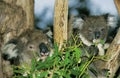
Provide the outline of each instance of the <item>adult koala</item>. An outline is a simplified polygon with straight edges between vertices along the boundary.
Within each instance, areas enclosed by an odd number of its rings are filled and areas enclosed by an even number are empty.
[[[83,15],[78,17],[78,16],[71,17],[71,24],[73,28],[73,34],[77,34],[82,41],[83,43],[84,44],[89,47],[93,45],[95,44],[93,43],[98,43],[98,46],[97,46],[99,50],[99,55],[104,55],[105,51],[104,53],[104,47],[105,49],[108,48],[109,45],[107,44],[103,45],[99,44],[100,42],[100,40],[104,40],[105,43],[108,39],[110,31],[110,28],[114,25],[116,25],[116,23],[114,19],[115,19],[115,17],[111,15],[107,14],[104,15],[96,16],[87,16]]]
[[[109,37],[111,37],[111,32],[113,32],[115,26],[116,27],[117,27],[117,23],[118,23],[115,16],[110,15],[108,14],[104,14],[106,15],[92,16],[77,16],[71,17],[70,21],[71,25],[73,28],[73,34],[78,35],[79,38],[83,43],[85,47],[84,47],[88,53],[89,53],[93,56],[94,55],[100,55],[100,56],[105,54],[105,48],[106,50],[109,46],[110,41],[109,43],[108,40],[109,42]],[[102,66],[100,65],[104,65],[104,61],[102,60],[98,60],[100,59],[96,60],[92,63],[91,64],[92,66],[91,67],[95,69],[96,71],[97,69],[97,76],[96,76],[92,74],[92,77],[90,78],[106,78],[106,76],[105,72],[108,71],[108,70],[104,68],[106,66]],[[104,40],[105,43],[103,44],[99,41]],[[82,53],[85,54],[85,52]]]
[[[11,71],[12,69],[10,67],[11,64],[16,65],[21,65],[25,63],[29,65],[31,65],[31,61],[33,58],[38,59],[44,61],[45,61],[46,58],[52,54],[52,47],[50,46],[51,44],[49,41],[49,40],[45,34],[41,31],[40,30],[37,30],[33,31],[27,31],[23,33],[23,34],[18,37],[14,39],[12,39],[6,43],[6,44],[2,46],[1,51],[2,49],[2,56],[5,62],[3,62],[3,63],[5,67],[3,68],[4,72],[5,73],[9,73],[7,74],[11,76],[13,73],[12,74],[9,72],[13,72]]]

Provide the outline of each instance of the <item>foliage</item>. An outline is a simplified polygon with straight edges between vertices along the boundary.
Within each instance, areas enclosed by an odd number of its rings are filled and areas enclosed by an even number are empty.
[[[89,71],[92,71],[96,76],[96,71],[92,68],[89,67],[92,62],[98,57],[94,55],[91,55],[87,52],[82,43],[83,42],[78,42],[78,38],[77,37],[73,37],[73,39],[68,42],[63,46],[62,50],[59,51],[58,48],[57,44],[54,45],[54,54],[50,57],[47,58],[44,62],[42,61],[37,61],[37,59],[33,59],[32,62],[31,66],[26,64],[22,64],[24,65],[19,67],[20,66],[15,67],[14,65],[14,68],[15,70],[13,71],[17,74],[13,76],[15,77],[13,78],[90,78]]]

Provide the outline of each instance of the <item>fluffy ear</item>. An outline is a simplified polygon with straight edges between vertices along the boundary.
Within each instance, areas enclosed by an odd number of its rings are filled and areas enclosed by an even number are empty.
[[[53,38],[53,26],[49,26],[44,30],[42,30],[44,34],[46,34],[48,38]]]
[[[104,14],[106,15],[103,15],[106,20],[109,27],[111,28],[115,28],[117,25],[117,17],[113,15],[108,14]]]
[[[72,28],[76,28],[74,29],[78,28],[76,29],[82,29],[84,21],[83,17],[77,16],[71,16],[70,21],[71,19]]]
[[[112,28],[115,28],[117,25],[117,17],[116,17],[113,15],[109,15],[108,18],[108,26]]]
[[[108,18],[110,14],[106,13],[108,14],[104,14],[102,15],[108,22]]]
[[[80,17],[85,21],[87,17],[90,17],[84,14],[80,14],[80,16],[78,17]]]

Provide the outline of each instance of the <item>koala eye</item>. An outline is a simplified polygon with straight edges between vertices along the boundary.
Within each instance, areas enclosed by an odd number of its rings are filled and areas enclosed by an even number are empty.
[[[28,48],[30,49],[34,49],[34,45],[29,45]]]
[[[101,31],[104,31],[106,29],[102,28]]]
[[[33,48],[33,46],[29,46],[29,48]]]

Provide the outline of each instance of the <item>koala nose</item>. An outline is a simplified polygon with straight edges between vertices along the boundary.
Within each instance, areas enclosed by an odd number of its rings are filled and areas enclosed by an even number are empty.
[[[100,37],[100,32],[96,31],[95,34],[95,39],[101,38]]]
[[[40,52],[41,54],[45,54],[49,52],[49,50],[46,44],[45,43],[41,43],[39,46]]]

